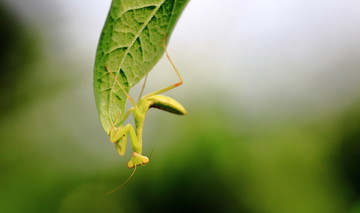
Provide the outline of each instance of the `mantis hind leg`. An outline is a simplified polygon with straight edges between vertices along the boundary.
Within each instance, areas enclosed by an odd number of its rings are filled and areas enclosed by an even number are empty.
[[[141,88],[141,90],[139,94],[138,101],[139,102],[143,94],[144,90],[145,89],[148,76],[148,74],[146,74],[143,84]]]
[[[165,46],[165,38],[164,41],[163,46],[165,50],[166,56],[171,64],[179,79],[179,82],[146,95],[139,100],[139,105],[143,105],[146,106],[146,111],[150,108],[156,108],[172,113],[180,115],[184,115],[188,113],[187,112],[183,106],[178,102],[175,100],[171,98],[166,96],[160,95],[159,94],[163,93],[179,86],[183,84],[183,79],[175,65],[169,55]],[[147,81],[144,81],[144,85],[145,83]]]
[[[128,163],[128,168],[132,168],[138,165],[143,165],[148,163],[149,162],[149,158],[145,156],[141,155],[142,151],[142,145],[138,139],[133,127],[130,123],[126,125],[121,127],[114,127],[110,132],[110,141],[114,143],[117,150],[120,155],[124,155],[125,153],[127,140],[127,136],[129,133],[130,137],[132,146],[133,153],[131,158],[129,162]]]
[[[183,84],[184,81],[181,75],[171,58],[167,50],[165,43],[165,39],[164,37],[163,43],[163,47],[165,51],[166,56],[170,63],[172,67],[179,79],[179,81],[178,82],[167,87],[163,88],[159,90],[146,95],[142,98],[146,98],[163,93],[179,86]]]

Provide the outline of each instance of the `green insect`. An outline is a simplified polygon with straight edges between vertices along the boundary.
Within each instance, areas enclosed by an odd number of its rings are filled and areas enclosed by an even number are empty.
[[[176,114],[183,115],[187,113],[184,107],[177,101],[169,97],[160,94],[179,86],[184,82],[182,78],[168,54],[165,47],[167,42],[164,38],[168,38],[188,0],[113,0],[108,16],[99,41],[96,57],[94,71],[94,90],[97,108],[102,125],[120,155],[125,155],[127,140],[130,137],[133,153],[127,167],[131,168],[149,163],[149,158],[142,154],[142,135],[144,122],[147,111],[151,108],[156,108]],[[164,51],[179,78],[179,82],[139,98],[137,104],[128,94],[130,88],[137,84],[153,67],[162,56]],[[135,128],[130,124],[123,124],[130,114],[132,114],[135,122]],[[126,100],[130,101],[132,106],[129,110],[125,112]]]

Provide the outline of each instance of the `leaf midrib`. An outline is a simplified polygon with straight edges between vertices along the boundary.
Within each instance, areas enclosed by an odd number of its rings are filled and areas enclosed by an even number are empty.
[[[165,1],[166,0],[163,0],[157,7],[156,5],[156,9],[152,12],[147,21],[145,21],[143,25],[139,31],[134,37],[134,38],[131,42],[126,51],[123,58],[122,59],[119,66],[121,68],[131,48],[139,37],[145,28],[149,23],[159,9]],[[112,100],[115,86],[116,86],[116,80],[114,79],[113,85],[111,87],[109,98],[108,110],[107,111],[110,116],[110,104]],[[119,73],[117,70],[114,78],[118,79]],[[123,13],[122,14],[122,15],[128,11],[130,10],[128,10]],[[113,121],[110,118],[111,122]],[[126,75],[125,77],[127,78]]]

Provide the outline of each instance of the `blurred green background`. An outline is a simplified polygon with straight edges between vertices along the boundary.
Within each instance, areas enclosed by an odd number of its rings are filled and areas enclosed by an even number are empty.
[[[130,156],[119,157],[102,129],[97,116],[92,89],[92,70],[97,42],[111,0],[52,0],[1,0],[0,8],[0,212],[61,212],[233,212],[256,213],[319,213],[360,212],[360,3],[351,0],[317,1],[252,1],[248,0],[236,1],[196,0],[190,2],[173,33],[168,50],[184,77],[185,85],[168,93],[185,105],[190,114],[182,117],[154,110],[149,112],[144,131],[145,154],[152,155],[150,164],[139,168],[131,181],[119,190],[107,196],[103,195],[124,182],[132,171],[125,167]],[[150,74],[146,91],[150,92],[177,81],[168,61],[164,58]],[[136,87],[131,94],[135,97],[139,91]]]

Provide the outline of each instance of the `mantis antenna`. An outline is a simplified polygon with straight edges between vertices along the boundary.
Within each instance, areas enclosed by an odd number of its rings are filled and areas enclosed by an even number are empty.
[[[105,195],[109,195],[115,192],[120,189],[124,186],[130,181],[134,174],[135,174],[136,170],[137,167],[135,166],[132,172],[128,178],[121,184],[112,190],[106,193],[105,194]]]

